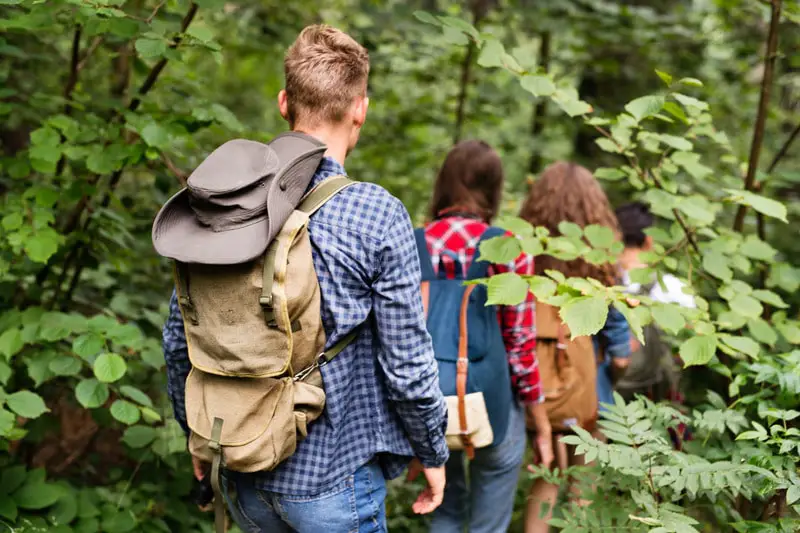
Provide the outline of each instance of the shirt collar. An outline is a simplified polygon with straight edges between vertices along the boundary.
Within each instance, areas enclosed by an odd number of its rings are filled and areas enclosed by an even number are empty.
[[[338,175],[346,175],[346,171],[342,165],[334,159],[326,155],[321,161],[310,184],[310,188],[315,186],[322,181],[328,178]]]

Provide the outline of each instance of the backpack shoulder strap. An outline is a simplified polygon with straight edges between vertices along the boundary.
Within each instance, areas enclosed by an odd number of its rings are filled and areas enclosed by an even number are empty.
[[[486,277],[488,273],[488,269],[491,263],[481,260],[480,253],[480,246],[482,242],[496,237],[500,237],[506,235],[507,231],[501,228],[490,226],[484,232],[481,236],[476,246],[476,251],[471,264],[467,272],[467,279],[474,279]]]
[[[329,200],[345,188],[356,183],[343,175],[338,175],[333,177],[325,179],[306,194],[297,207],[297,210],[301,211],[311,216]]]
[[[427,245],[424,228],[417,228],[414,232],[420,264],[421,274],[422,281],[429,281],[435,279],[436,275],[433,269],[432,260]]]

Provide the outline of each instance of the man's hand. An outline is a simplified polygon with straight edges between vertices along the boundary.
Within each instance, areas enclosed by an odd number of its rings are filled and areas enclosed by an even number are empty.
[[[209,470],[210,464],[202,461],[196,457],[192,455],[192,460],[193,470],[195,478],[199,481],[205,477]]]
[[[407,481],[414,481],[422,471],[425,475],[428,485],[420,494],[412,507],[413,512],[417,514],[427,514],[433,512],[442,503],[446,479],[445,468],[444,466],[433,468],[425,468],[419,460],[414,458],[411,462],[408,468]]]
[[[532,439],[533,459],[534,464],[541,465],[546,468],[549,468],[554,459],[553,443],[552,435],[548,434],[546,435],[537,435]]]

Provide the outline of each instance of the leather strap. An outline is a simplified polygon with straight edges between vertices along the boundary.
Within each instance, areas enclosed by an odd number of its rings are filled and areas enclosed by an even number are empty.
[[[298,210],[303,212],[310,216],[314,213],[331,198],[346,187],[355,183],[344,175],[337,175],[326,179],[311,190],[301,201],[297,208]]]
[[[220,469],[222,461],[222,451],[220,442],[223,423],[223,419],[219,418],[214,418],[209,446],[213,453],[212,467],[211,472],[211,483],[214,494],[215,533],[226,533],[226,527],[225,504],[220,485]]]
[[[264,256],[262,280],[262,293],[259,301],[263,309],[266,322],[271,327],[277,327],[274,314],[272,289],[274,280],[275,263],[278,247],[278,240],[276,237],[269,245]]]
[[[429,306],[430,292],[430,286],[428,281],[423,281],[421,284],[421,291],[423,310],[423,315],[427,320]]]
[[[474,460],[475,450],[468,431],[465,396],[466,396],[468,367],[468,341],[467,314],[470,296],[475,286],[476,285],[468,285],[465,289],[460,310],[459,323],[459,340],[456,379],[456,389],[458,401],[458,407],[459,423],[464,450],[468,459]]]

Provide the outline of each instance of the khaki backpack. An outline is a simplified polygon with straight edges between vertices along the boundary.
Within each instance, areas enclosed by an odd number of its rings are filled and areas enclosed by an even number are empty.
[[[589,431],[593,430],[598,416],[598,400],[596,391],[597,361],[592,340],[590,336],[581,336],[570,340],[569,328],[561,320],[556,307],[536,301],[536,319],[537,341],[536,354],[545,397],[545,406],[554,432],[567,432],[577,425]]]

